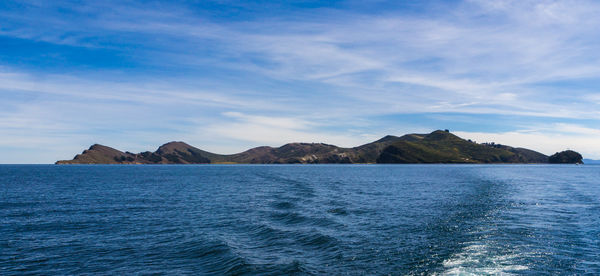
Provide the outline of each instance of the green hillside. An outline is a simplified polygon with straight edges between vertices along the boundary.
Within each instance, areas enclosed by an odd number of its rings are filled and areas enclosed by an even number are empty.
[[[277,147],[258,147],[237,154],[225,155],[212,153],[198,149],[183,142],[171,142],[163,145],[154,152],[148,151],[136,154],[128,152],[124,152],[108,147],[96,144],[70,160],[57,161],[57,164],[183,164],[228,163],[272,164],[309,163],[315,164],[322,163],[548,163],[548,156],[531,150],[496,144],[479,144],[459,137],[447,131],[438,130],[428,134],[410,134],[399,137],[395,136],[387,136],[374,142],[351,148],[344,148],[321,143],[292,143]]]

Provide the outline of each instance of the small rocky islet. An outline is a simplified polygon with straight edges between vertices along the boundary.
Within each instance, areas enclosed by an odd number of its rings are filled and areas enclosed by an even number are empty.
[[[559,164],[562,163],[568,163],[583,164],[583,158],[581,154],[572,150],[565,150],[567,151],[558,152],[550,156],[548,160],[549,163]]]

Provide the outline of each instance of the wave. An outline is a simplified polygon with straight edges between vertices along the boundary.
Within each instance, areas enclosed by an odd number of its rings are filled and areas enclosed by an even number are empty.
[[[462,251],[454,254],[448,259],[444,260],[443,263],[444,271],[441,275],[512,275],[521,271],[528,270],[529,267],[517,263],[517,259],[523,255],[515,254],[495,255],[490,245],[479,243],[473,243],[464,247]]]
[[[292,202],[288,201],[275,201],[277,202],[272,202],[271,205],[273,208],[281,210],[293,209],[297,206]]]

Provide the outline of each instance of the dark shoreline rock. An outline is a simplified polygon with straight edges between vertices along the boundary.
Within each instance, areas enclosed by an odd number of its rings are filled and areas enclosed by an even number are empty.
[[[583,164],[583,159],[582,155],[577,152],[570,150],[565,150],[567,151],[558,152],[549,157],[549,163],[556,164]]]

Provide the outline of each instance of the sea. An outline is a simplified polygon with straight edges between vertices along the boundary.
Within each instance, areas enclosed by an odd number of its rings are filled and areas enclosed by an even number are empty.
[[[411,275],[600,275],[600,166],[594,165],[186,165],[0,165],[0,275]]]

